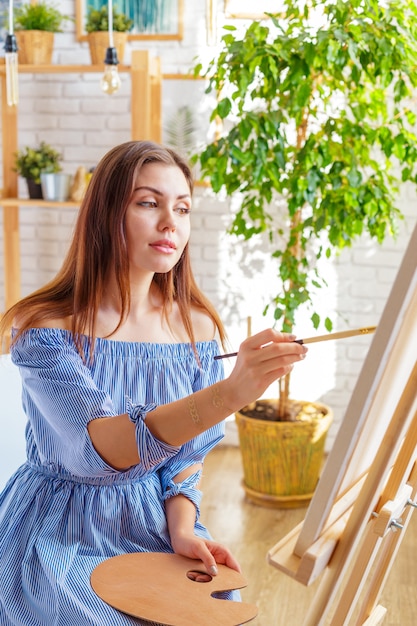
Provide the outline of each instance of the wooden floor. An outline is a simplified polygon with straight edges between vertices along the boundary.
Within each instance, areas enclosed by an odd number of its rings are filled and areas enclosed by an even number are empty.
[[[229,546],[240,563],[249,586],[241,592],[243,601],[257,604],[259,616],[249,624],[256,626],[301,626],[309,605],[320,581],[316,581],[311,587],[305,587],[266,562],[266,554],[278,541],[303,520],[305,513],[304,508],[283,510],[261,507],[246,500],[241,484],[242,472],[239,448],[234,446],[219,446],[209,454],[206,460],[203,481],[202,521],[206,524],[215,539]],[[384,626],[417,626],[417,515],[413,515],[384,589],[380,603],[387,609]]]

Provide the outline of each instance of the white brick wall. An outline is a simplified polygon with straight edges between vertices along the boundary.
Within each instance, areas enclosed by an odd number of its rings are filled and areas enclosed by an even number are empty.
[[[95,74],[69,74],[31,75],[20,74],[19,146],[34,145],[43,140],[53,144],[64,155],[64,170],[73,174],[79,165],[92,167],[110,147],[130,138],[130,119],[129,78],[124,74],[121,91],[111,97],[102,93],[99,84],[100,76]],[[267,300],[262,291],[274,283],[274,268],[264,254],[262,243],[236,245],[236,241],[224,233],[230,218],[229,202],[215,196],[210,190],[197,187],[191,246],[195,274],[200,285],[218,308],[227,326],[231,347],[236,348],[245,336],[247,315],[253,316],[253,333],[272,322],[262,317],[262,311]],[[416,198],[405,188],[401,198],[402,208],[407,217],[397,242],[387,241],[381,249],[364,239],[351,250],[345,251],[337,261],[325,267],[330,289],[319,297],[323,315],[334,314],[339,328],[354,327],[377,324],[412,228],[416,221]],[[336,417],[329,441],[330,446],[356,381],[371,338],[362,337],[341,342],[329,342],[310,347],[309,357],[296,368],[292,383],[292,395],[299,398],[320,399],[333,407]],[[26,294],[49,280],[60,266],[70,237],[76,214],[74,209],[52,209],[20,208],[21,238],[22,294]],[[150,50],[153,55],[161,57],[163,73],[189,72],[197,56],[212,57],[213,48],[206,48],[205,19],[206,0],[185,0],[184,37],[183,42],[138,42],[128,45],[124,62],[129,63],[132,47]],[[194,108],[197,116],[207,117],[207,101],[193,96],[200,87],[183,82],[165,81],[163,110],[165,117],[178,106],[186,104]],[[88,64],[90,60],[87,44],[75,41],[74,24],[69,24],[66,32],[55,36],[54,63]],[[3,244],[0,240],[0,307],[3,307]],[[312,330],[301,315],[297,331],[300,336],[312,335]],[[75,3],[68,0],[60,3],[63,13],[73,14]],[[20,181],[20,194],[26,196],[24,181]]]

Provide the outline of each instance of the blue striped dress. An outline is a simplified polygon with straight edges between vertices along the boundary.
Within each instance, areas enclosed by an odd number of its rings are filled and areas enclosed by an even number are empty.
[[[212,428],[181,447],[170,446],[155,439],[146,427],[146,413],[159,404],[170,402],[210,385],[223,377],[222,361],[212,359],[219,349],[216,340],[196,343],[200,359],[199,365],[189,343],[161,344],[125,342],[97,339],[93,359],[90,363],[88,342],[84,340],[86,360],[81,360],[68,330],[39,328],[26,331],[11,349],[12,360],[19,367],[23,385],[22,402],[28,419],[26,428],[27,460],[10,479],[0,497],[0,626],[117,626],[138,625],[139,621],[111,608],[92,592],[89,579],[92,571],[102,560],[120,554],[141,551],[172,552],[164,509],[164,499],[180,492],[193,501],[196,507],[195,534],[209,538],[209,533],[199,520],[199,505],[201,493],[196,486],[200,477],[198,472],[180,484],[173,483],[173,477],[187,467],[201,461],[224,435],[224,423]],[[141,463],[126,471],[116,471],[97,454],[88,435],[87,423],[95,418],[126,413],[135,422],[137,442]],[[228,596],[237,600],[233,592]]]

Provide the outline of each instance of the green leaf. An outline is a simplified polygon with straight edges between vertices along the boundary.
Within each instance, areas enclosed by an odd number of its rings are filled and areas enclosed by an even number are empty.
[[[349,184],[353,187],[358,187],[360,184],[362,180],[362,175],[357,169],[353,168],[348,172],[347,177]]]
[[[225,119],[230,113],[231,112],[232,106],[231,102],[229,98],[225,98],[220,101],[219,102],[217,106],[217,113],[221,119]]]
[[[320,317],[317,313],[313,313],[312,317],[311,315],[311,320],[315,329],[316,329],[319,327],[320,323]]]
[[[324,321],[324,323],[325,327],[328,332],[331,332],[333,328],[333,324],[330,318],[328,317],[326,317]]]

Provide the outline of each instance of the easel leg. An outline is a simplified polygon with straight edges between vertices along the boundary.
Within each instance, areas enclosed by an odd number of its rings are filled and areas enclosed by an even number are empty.
[[[387,579],[404,535],[411,518],[414,510],[414,506],[408,506],[404,511],[402,518],[403,522],[403,528],[400,532],[392,533],[385,539],[375,571],[362,605],[362,609],[357,622],[358,625],[367,625],[368,621],[367,617],[372,615],[375,610],[386,581]],[[417,495],[417,462],[413,468],[408,481],[408,484],[413,486],[412,498],[415,502]]]
[[[374,531],[374,522],[372,519],[368,524],[360,544],[357,550],[352,569],[347,579],[343,584],[343,592],[335,608],[331,621],[331,626],[342,626],[345,624],[353,624],[350,620],[357,604],[358,599],[365,586],[367,577],[376,558],[381,544],[382,539]]]
[[[372,614],[363,624],[363,626],[378,626],[383,623],[384,620],[386,615],[387,611],[383,606],[378,605],[372,613]]]

